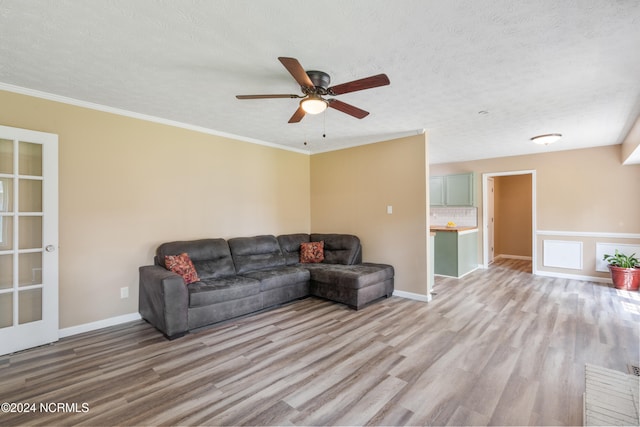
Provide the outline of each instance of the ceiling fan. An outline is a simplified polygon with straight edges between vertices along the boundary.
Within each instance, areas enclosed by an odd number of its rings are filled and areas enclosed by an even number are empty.
[[[391,84],[386,74],[380,74],[329,87],[331,77],[325,72],[313,70],[305,71],[296,58],[278,57],[279,60],[289,72],[300,86],[303,95],[289,94],[243,95],[237,95],[236,98],[241,99],[293,98],[303,98],[298,108],[288,122],[293,123],[300,122],[306,114],[318,114],[330,107],[357,118],[362,119],[370,113],[334,98],[325,99],[324,96],[334,96]]]

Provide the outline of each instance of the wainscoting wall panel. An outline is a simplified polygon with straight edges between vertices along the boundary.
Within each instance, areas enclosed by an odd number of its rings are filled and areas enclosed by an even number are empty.
[[[608,272],[607,263],[603,260],[604,254],[614,254],[616,249],[620,252],[626,255],[636,254],[636,258],[640,258],[640,245],[628,244],[614,243],[610,243],[596,242],[596,271]]]
[[[576,241],[548,240],[543,240],[543,266],[548,267],[553,267],[569,269],[582,270],[582,262],[583,246],[582,242]]]
[[[614,253],[616,248],[627,254],[636,253],[640,255],[640,233],[629,233],[553,230],[541,230],[535,231],[536,237],[534,274],[552,277],[574,278],[579,280],[611,283],[610,275],[605,264],[602,260],[604,253]],[[581,244],[581,264],[577,261],[578,251]],[[577,267],[581,265],[581,269]]]

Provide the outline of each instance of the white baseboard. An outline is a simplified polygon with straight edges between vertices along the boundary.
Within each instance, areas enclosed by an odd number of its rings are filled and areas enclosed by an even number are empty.
[[[432,296],[431,295],[427,295],[419,294],[403,291],[398,290],[394,290],[393,292],[393,296],[396,296],[404,298],[409,299],[415,300],[423,302],[428,302],[432,300]]]
[[[595,276],[580,275],[547,271],[543,271],[538,269],[532,274],[539,276],[560,278],[578,280],[583,281],[587,281],[610,284],[612,283],[610,278],[606,278]],[[532,257],[513,255],[509,255],[501,254],[494,257],[494,260],[501,259],[512,259],[527,260],[531,261]]]
[[[475,271],[479,269],[485,269],[483,268],[485,267],[480,264],[478,264],[478,266],[460,276],[456,277],[457,276],[452,276],[440,274],[435,274],[435,276],[447,278],[460,279]]]
[[[595,276],[577,275],[571,274],[554,272],[537,270],[534,275],[540,276],[560,278],[577,280],[595,282],[599,283],[612,284],[612,282],[610,278],[599,277]]]
[[[101,320],[67,328],[59,329],[58,333],[60,338],[68,337],[74,335],[121,324],[124,323],[141,319],[140,313],[131,313],[129,314],[123,315]]]
[[[496,256],[495,255],[494,260],[501,259],[507,259],[526,260],[531,261],[533,257],[529,256],[512,255],[504,254],[500,254]]]
[[[458,278],[462,278],[472,273],[478,269],[484,268],[480,265],[477,266],[477,267],[465,273]]]

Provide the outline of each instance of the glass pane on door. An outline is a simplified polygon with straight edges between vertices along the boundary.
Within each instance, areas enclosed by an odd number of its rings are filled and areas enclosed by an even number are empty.
[[[13,293],[4,293],[0,295],[0,328],[10,327],[13,323]]]
[[[18,218],[19,223],[18,230],[19,249],[31,249],[42,248],[42,217],[38,216],[22,216]]]
[[[19,171],[17,172],[21,175],[42,176],[42,145],[26,142],[19,142],[18,154],[19,152],[18,161],[18,165]]]
[[[23,253],[18,255],[18,263],[19,269],[18,280],[19,286],[25,286],[38,285],[42,284],[42,252],[35,252],[33,253]]]
[[[0,178],[0,251],[12,250],[13,245],[13,217],[5,214],[13,213],[13,179],[4,177],[6,178]]]
[[[5,213],[13,211],[13,179],[9,178],[0,178],[0,211]]]
[[[31,322],[42,320],[42,288],[38,289],[34,289],[21,291],[18,294],[18,301],[19,324],[23,324]]]
[[[42,180],[19,179],[19,212],[42,212]]]
[[[13,284],[13,254],[6,254],[4,255],[0,255],[0,290],[5,289],[11,288]]]
[[[4,173],[9,174],[13,174],[13,141],[5,139],[0,139],[0,174]]]
[[[7,216],[0,216],[1,220],[0,237],[0,251],[5,251],[13,249],[13,217]]]

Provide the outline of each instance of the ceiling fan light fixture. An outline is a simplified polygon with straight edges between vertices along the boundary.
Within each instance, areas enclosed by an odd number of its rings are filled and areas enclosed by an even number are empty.
[[[299,85],[303,96],[293,94],[235,95],[239,99],[299,98],[303,98],[295,112],[287,123],[298,123],[308,114],[316,115],[323,112],[329,107],[358,119],[366,117],[369,112],[334,98],[324,100],[323,96],[333,96],[389,85],[390,81],[386,74],[380,74],[329,87],[331,79],[327,73],[315,70],[305,71],[297,59],[289,57],[278,57],[278,59]]]
[[[548,145],[557,142],[562,136],[562,134],[558,133],[552,133],[550,134],[545,134],[532,137],[530,140],[537,144],[544,145]]]
[[[305,112],[309,114],[318,114],[324,112],[328,106],[327,102],[323,99],[317,96],[310,96],[304,99],[300,103],[300,105]]]

